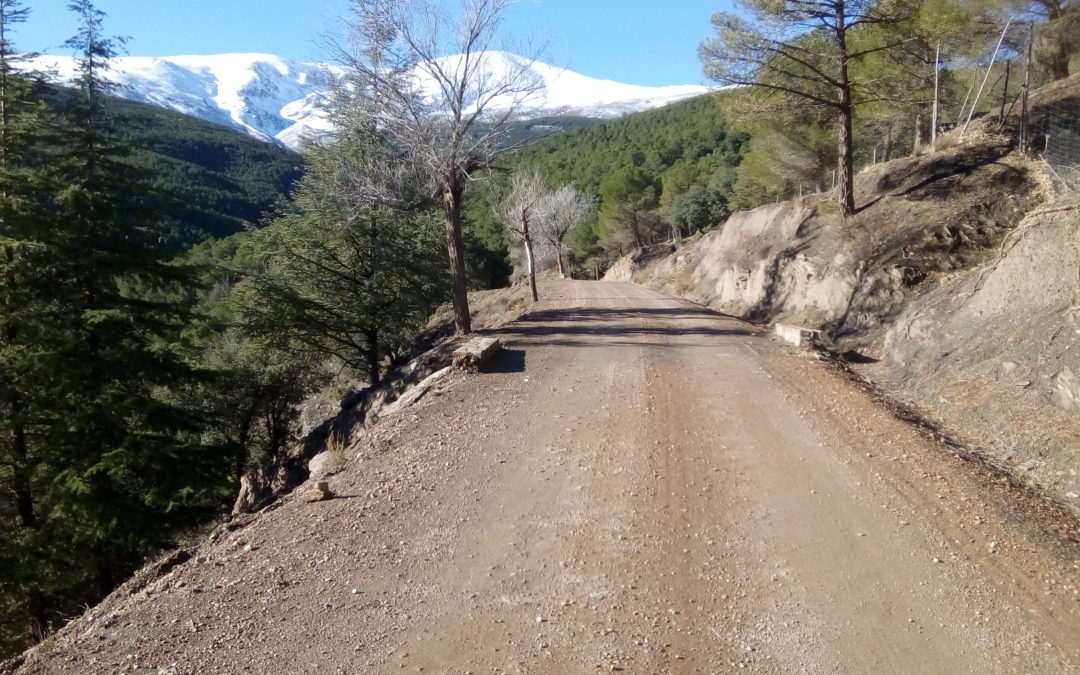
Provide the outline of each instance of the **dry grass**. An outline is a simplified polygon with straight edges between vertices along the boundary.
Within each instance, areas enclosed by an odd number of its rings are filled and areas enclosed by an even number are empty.
[[[339,472],[345,467],[346,461],[346,446],[341,433],[335,431],[328,436],[325,451],[327,455],[326,471],[329,476]]]

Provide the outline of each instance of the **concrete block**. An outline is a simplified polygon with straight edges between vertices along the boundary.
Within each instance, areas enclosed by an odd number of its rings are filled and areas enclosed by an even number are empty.
[[[820,343],[821,339],[821,331],[788,324],[778,324],[775,324],[775,332],[780,338],[800,349],[809,349]]]
[[[455,367],[473,371],[478,371],[488,361],[501,350],[501,342],[496,338],[476,338],[467,342],[452,353],[452,362]]]

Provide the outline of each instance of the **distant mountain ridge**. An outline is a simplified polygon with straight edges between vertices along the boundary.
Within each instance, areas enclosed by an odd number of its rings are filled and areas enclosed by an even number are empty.
[[[297,149],[304,137],[329,128],[319,108],[339,67],[324,64],[295,61],[268,54],[239,53],[199,56],[151,57],[118,57],[111,60],[107,78],[119,85],[118,95],[239,129],[255,137]],[[709,88],[699,85],[648,87],[596,79],[536,61],[529,66],[543,86],[528,101],[523,113],[526,118],[563,114],[589,117],[610,118],[653,108],[708,92]],[[66,83],[74,78],[75,63],[72,57],[42,55],[30,62],[33,69],[54,73],[57,80]],[[522,58],[505,52],[484,53],[485,67],[494,71],[511,66]]]

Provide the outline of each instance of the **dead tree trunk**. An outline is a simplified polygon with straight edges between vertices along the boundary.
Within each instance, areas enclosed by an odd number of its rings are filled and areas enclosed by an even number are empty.
[[[532,298],[534,302],[538,302],[538,297],[533,249],[532,240],[528,230],[527,220],[524,228],[523,241],[527,262],[527,272],[529,280]]]

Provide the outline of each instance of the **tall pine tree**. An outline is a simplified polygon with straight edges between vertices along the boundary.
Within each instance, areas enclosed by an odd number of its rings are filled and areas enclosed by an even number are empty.
[[[222,457],[200,443],[201,415],[169,402],[164,394],[200,376],[182,360],[176,343],[189,313],[175,289],[191,282],[184,269],[170,264],[156,242],[162,237],[160,216],[144,208],[150,202],[144,180],[125,159],[128,153],[104,104],[110,88],[102,76],[119,43],[103,34],[103,14],[88,0],[76,0],[68,6],[78,16],[80,29],[67,45],[77,52],[77,90],[63,126],[63,151],[51,162],[59,189],[54,226],[57,233],[53,284],[58,305],[53,349],[56,386],[47,460],[50,482],[48,527],[53,538],[66,544],[54,553],[73,571],[71,595],[94,601],[110,591],[150,553],[168,544],[178,528],[190,526],[219,507],[227,471]]]
[[[42,195],[49,193],[39,162],[35,161],[41,141],[39,133],[45,112],[39,100],[43,85],[42,79],[20,72],[23,60],[10,39],[16,26],[26,20],[30,12],[20,0],[0,0],[0,490],[5,500],[0,508],[0,648],[21,645],[25,637],[42,638],[47,628],[46,603],[40,583],[35,580],[40,567],[37,557],[39,514],[35,476],[37,453],[34,424],[44,401],[39,383],[45,379],[35,355],[39,350],[48,296],[40,283],[42,235],[46,229]]]

